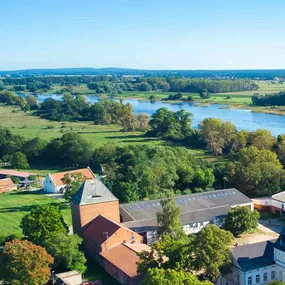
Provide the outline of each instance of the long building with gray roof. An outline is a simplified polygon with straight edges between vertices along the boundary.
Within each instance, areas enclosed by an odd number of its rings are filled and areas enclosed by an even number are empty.
[[[180,218],[184,226],[184,230],[187,234],[199,232],[202,228],[211,223],[221,226],[224,223],[225,217],[231,208],[238,206],[249,206],[253,211],[253,201],[236,189],[232,188],[233,189],[225,189],[179,196],[175,197],[175,202],[180,208],[181,213]],[[157,212],[161,211],[160,200],[150,200],[146,201],[136,202],[125,204],[120,204],[120,214],[121,220],[125,226],[141,234],[145,237],[145,241],[149,244],[156,240],[156,234],[158,227],[156,216]]]

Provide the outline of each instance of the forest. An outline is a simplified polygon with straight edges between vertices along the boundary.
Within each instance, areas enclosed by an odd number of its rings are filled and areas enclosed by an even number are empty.
[[[276,94],[258,95],[253,95],[252,98],[252,102],[254,106],[285,106],[285,92],[280,92]]]

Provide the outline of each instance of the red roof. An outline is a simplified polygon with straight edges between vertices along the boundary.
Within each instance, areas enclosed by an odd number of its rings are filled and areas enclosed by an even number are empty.
[[[13,181],[9,178],[4,178],[6,179],[0,179],[0,187],[5,187],[9,186],[14,185]]]
[[[115,222],[104,217],[104,216],[100,215],[90,222],[84,232],[84,236],[97,241],[100,245],[102,244],[112,235],[118,230],[119,230],[121,226]]]
[[[13,170],[3,169],[4,170],[0,170],[0,175],[14,176],[19,177],[28,178],[30,176],[35,175],[37,174],[26,172]]]
[[[87,180],[96,178],[92,171],[88,168],[82,168],[84,169],[79,169],[70,171],[62,172],[58,173],[50,174],[49,175],[56,186],[63,186],[64,184],[62,181],[62,179],[66,173],[67,174],[82,173],[82,174]]]
[[[103,257],[122,271],[126,274],[131,277],[134,277],[138,275],[137,270],[137,263],[139,260],[139,256],[138,258],[137,252],[146,251],[150,251],[150,247],[149,246],[145,244],[140,244],[122,243],[110,248],[105,251],[99,254]]]

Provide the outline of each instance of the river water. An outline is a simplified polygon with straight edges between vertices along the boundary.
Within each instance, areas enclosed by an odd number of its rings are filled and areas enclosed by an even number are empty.
[[[184,109],[193,114],[193,126],[197,127],[200,121],[205,118],[214,117],[233,122],[239,130],[243,129],[249,131],[254,131],[258,129],[268,129],[276,136],[285,132],[285,116],[280,115],[260,113],[245,109],[227,109],[225,105],[215,104],[204,106],[199,105],[186,102],[176,103],[166,103],[158,100],[153,102],[127,98],[123,102],[124,104],[129,103],[132,105],[135,113],[146,113],[150,115],[160,108],[165,107],[172,111],[176,111]],[[62,99],[60,95],[38,95],[37,100],[42,103],[46,98],[50,97],[58,100]],[[93,95],[85,96],[89,103],[94,103],[101,99]]]

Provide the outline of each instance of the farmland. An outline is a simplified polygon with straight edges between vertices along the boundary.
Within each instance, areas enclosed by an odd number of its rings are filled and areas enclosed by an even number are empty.
[[[6,236],[12,234],[21,234],[20,224],[22,217],[30,212],[32,208],[40,205],[49,204],[58,205],[64,217],[65,222],[69,225],[71,225],[71,213],[69,205],[60,200],[55,199],[41,194],[35,194],[32,192],[12,192],[8,193],[0,194],[0,236]]]

